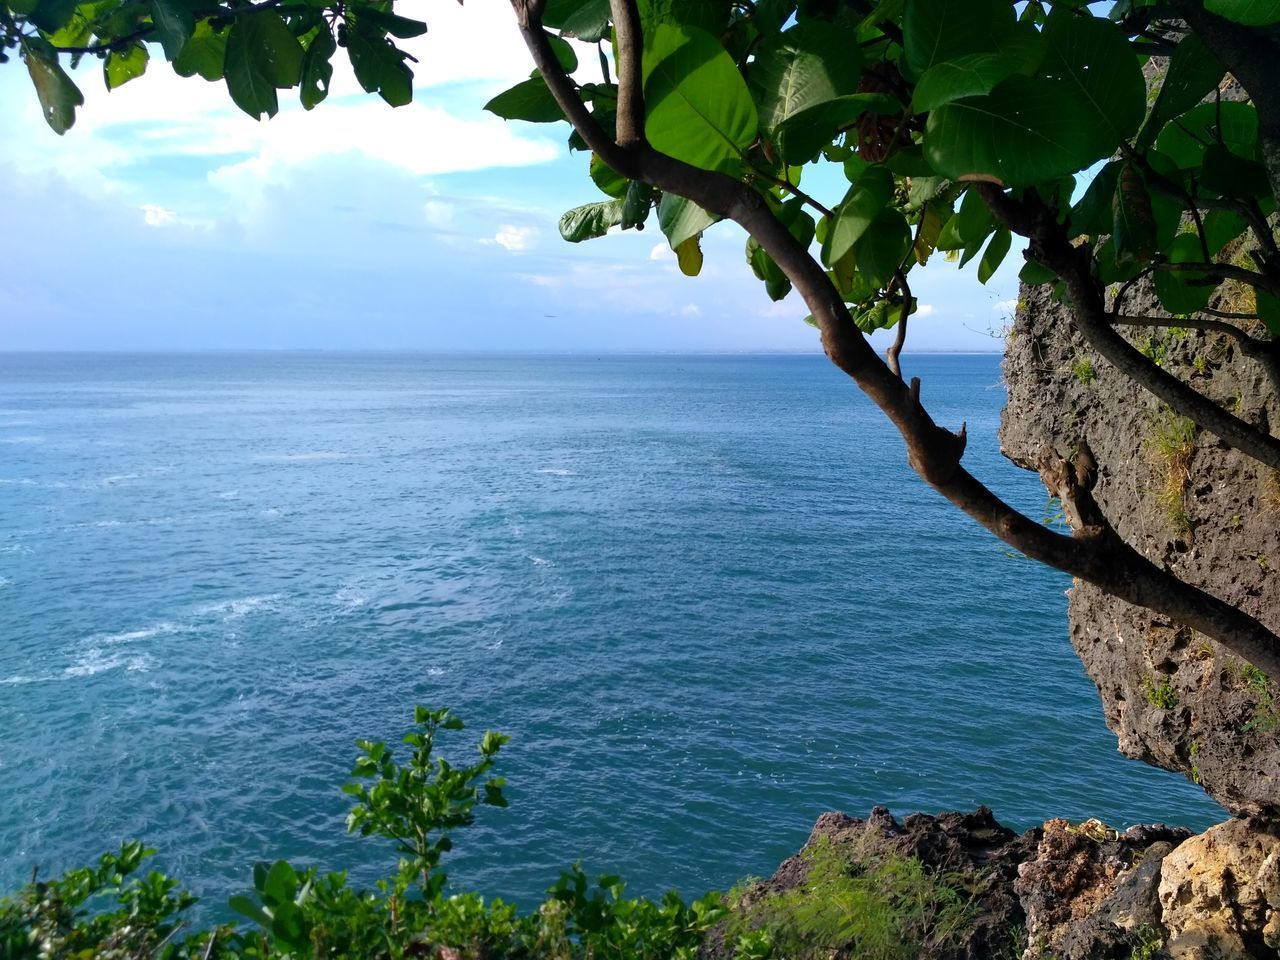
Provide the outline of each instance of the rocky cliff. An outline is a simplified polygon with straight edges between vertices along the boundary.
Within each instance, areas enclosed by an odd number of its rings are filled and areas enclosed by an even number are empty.
[[[1280,630],[1280,476],[1201,432],[1091,353],[1073,333],[1061,308],[1042,287],[1024,291],[1009,338],[1004,369],[1010,393],[1001,431],[1003,453],[1028,469],[1046,445],[1065,455],[1086,438],[1100,465],[1095,497],[1118,532],[1151,559]],[[1280,812],[1280,688],[1206,638],[1161,617],[1111,598],[1094,586],[1077,582],[1069,593],[1070,641],[1099,691],[1103,713],[1124,754],[1188,776],[1234,815],[1272,817]],[[1275,432],[1280,426],[1280,405],[1262,370],[1225,335],[1195,330],[1145,329],[1132,341],[1172,372],[1245,419]],[[1139,315],[1160,313],[1149,295],[1131,296],[1125,312]]]

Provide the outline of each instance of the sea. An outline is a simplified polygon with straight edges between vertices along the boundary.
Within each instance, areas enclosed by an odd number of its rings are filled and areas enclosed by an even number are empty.
[[[394,871],[396,855],[383,841],[346,835],[346,783],[360,738],[399,740],[416,704],[451,707],[468,726],[439,740],[450,761],[469,763],[486,728],[511,735],[498,761],[511,806],[481,808],[446,860],[451,886],[530,905],[576,860],[590,873],[621,873],[632,893],[698,895],[771,870],[800,846],[822,811],[991,809],[1018,831],[1053,817],[1205,826],[1224,816],[1193,784],[1119,755],[1093,688],[1067,643],[1066,577],[1011,552],[915,478],[896,431],[822,356],[516,356],[268,352],[176,354],[0,354],[0,893],[89,860],[133,837],[156,849],[155,863],[202,897],[205,917],[223,918],[261,859],[345,869],[361,885]],[[904,360],[939,423],[969,429],[968,468],[1033,517],[1055,522],[1039,480],[1001,458],[995,434],[1006,395],[997,355],[919,355]]]

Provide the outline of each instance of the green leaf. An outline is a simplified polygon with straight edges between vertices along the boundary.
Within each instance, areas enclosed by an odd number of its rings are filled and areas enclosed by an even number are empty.
[[[1247,226],[1245,219],[1239,214],[1231,210],[1218,209],[1210,211],[1203,219],[1204,230],[1211,255],[1216,255],[1229,243],[1243,233]]]
[[[1204,274],[1191,271],[1177,271],[1157,270],[1154,279],[1157,296],[1165,310],[1176,315],[1193,313],[1206,307],[1217,285],[1212,282],[1207,282]],[[1168,263],[1197,263],[1202,261],[1203,255],[1198,238],[1191,234],[1179,234],[1168,248]]]
[[[994,0],[908,0],[902,22],[905,59],[911,71],[919,77],[935,64],[971,54],[993,51],[993,34],[1011,29],[1015,21],[1011,5]]]
[[[1136,146],[1141,151],[1151,146],[1167,122],[1196,106],[1217,87],[1226,71],[1197,34],[1190,33],[1180,42],[1170,57],[1166,74],[1160,85],[1156,101],[1136,140]]]
[[[911,230],[904,216],[892,207],[884,207],[878,214],[854,246],[854,255],[858,271],[873,288],[883,288],[893,277],[910,251],[912,244]]]
[[[1093,118],[1060,82],[1034,77],[1013,76],[1000,84],[988,95],[951,101],[931,111],[926,124],[923,153],[935,170],[955,179],[987,179],[1009,186],[1029,186],[1076,172],[1101,156],[1092,145],[1100,141],[1098,130],[1088,133]]]
[[[226,50],[226,80],[229,92],[238,106],[256,120],[264,113],[273,117],[279,109],[275,89],[292,86],[300,80],[303,57],[302,47],[277,13],[269,10],[240,19],[231,27]]]
[[[592,153],[589,165],[589,174],[592,180],[601,191],[610,197],[617,198],[625,197],[628,187],[628,179],[619,174],[602,161],[596,154]]]
[[[1255,289],[1256,303],[1256,308],[1258,315],[1262,320],[1273,337],[1280,337],[1280,301],[1265,291]]]
[[[659,226],[672,248],[678,252],[678,248],[692,237],[696,237],[720,219],[704,210],[693,202],[674,194],[664,193],[658,204],[658,212]]]
[[[264,901],[269,905],[273,906],[292,901],[297,890],[298,884],[298,876],[295,869],[287,861],[278,860],[269,869],[264,880],[262,890]]]
[[[53,34],[68,24],[76,10],[78,0],[39,0],[27,15],[29,20],[47,34]]]
[[[766,292],[772,301],[776,302],[785,298],[791,289],[791,281],[772,258],[752,236],[747,239],[746,252],[747,260],[757,278],[765,282]]]
[[[75,123],[75,107],[84,105],[83,95],[58,62],[57,54],[48,43],[37,37],[26,37],[21,40],[21,48],[46,121],[56,134],[62,135]]]
[[[785,161],[791,164],[806,163],[815,158],[820,150],[831,143],[839,131],[851,125],[866,112],[894,116],[901,115],[903,107],[896,97],[879,93],[863,93],[841,96],[799,112],[783,123],[776,132],[779,149]],[[852,157],[858,162],[863,162],[856,154]]]
[[[383,32],[401,39],[410,39],[427,33],[427,24],[421,21],[404,17],[391,12],[385,12],[370,6],[359,6],[357,15],[360,22],[371,24]]]
[[[1264,26],[1280,22],[1280,0],[1205,0],[1205,9],[1231,20],[1249,26]]]
[[[215,32],[208,21],[199,21],[173,64],[175,72],[184,77],[199,75],[211,83],[224,77],[228,39],[228,31]]]
[[[700,168],[732,173],[741,169],[740,153],[755,140],[758,124],[757,111],[736,64],[714,37],[702,31],[663,24],[645,41],[644,60],[644,90],[647,109],[646,134],[652,147]]]
[[[577,55],[570,43],[560,37],[547,33],[546,36],[559,64],[566,73],[571,74],[578,69],[579,63]]]
[[[405,62],[406,55],[383,37],[370,35],[358,29],[348,34],[348,54],[357,79],[367,92],[377,92],[390,106],[403,106],[412,101],[412,72]]]
[[[171,62],[176,61],[194,31],[195,19],[189,8],[179,0],[151,0],[151,14],[156,38],[160,41],[167,60]]]
[[[1029,286],[1040,286],[1057,280],[1057,274],[1037,261],[1028,259],[1019,274],[1020,281]]]
[[[271,918],[255,900],[243,895],[236,895],[229,898],[228,905],[234,911],[257,923],[265,928],[270,929],[271,923]]]
[[[896,324],[900,315],[900,307],[881,299],[869,307],[854,313],[854,322],[862,332],[869,334],[880,329],[886,329]]]
[[[609,0],[553,0],[548,4],[542,20],[547,26],[560,29],[563,35],[575,38],[587,43],[595,43],[609,36]]]
[[[1070,228],[1073,236],[1083,235],[1096,236],[1108,233],[1113,228],[1114,220],[1113,202],[1122,162],[1110,161],[1093,177],[1081,198],[1070,210]]]
[[[1208,103],[1199,105],[1168,124],[1158,137],[1157,148],[1172,159],[1179,169],[1193,169],[1203,165],[1206,147],[1219,141],[1233,153],[1247,160],[1255,160],[1258,129],[1257,110],[1249,103],[1227,101],[1220,104]]]
[[[535,76],[516,85],[493,98],[485,105],[485,109],[505,119],[541,123],[558,121],[564,119],[563,112],[541,76]]]
[[[941,228],[937,242],[937,249],[945,251],[959,250],[979,243],[990,233],[992,226],[992,218],[989,210],[979,194],[971,189],[966,191],[956,212]]]
[[[980,283],[985,285],[1004,260],[1010,249],[1012,236],[1009,230],[1001,228],[995,231],[986,247],[979,264],[978,271],[978,278]]]
[[[304,919],[302,912],[294,903],[286,901],[280,904],[275,909],[271,925],[271,932],[276,941],[286,947],[288,951],[296,953],[303,951],[309,946]]]
[[[760,126],[770,133],[803,111],[841,96],[855,94],[862,64],[857,46],[850,46],[828,25],[810,21],[796,26],[767,41],[761,46],[751,67],[750,86],[758,105]]]
[[[139,42],[122,51],[112,51],[104,61],[104,78],[108,89],[114,89],[133,79],[142,76],[146,69],[149,58],[146,48]]]
[[[647,184],[637,181],[631,181],[628,186],[625,197],[621,218],[621,225],[625,230],[633,227],[642,228],[647,218],[652,205],[653,188]]]
[[[675,247],[675,251],[679,268],[685,276],[695,277],[700,273],[703,263],[703,256],[700,245],[700,234],[694,234]]]
[[[333,70],[331,59],[337,48],[334,38],[327,26],[322,25],[306,51],[303,64],[300,97],[304,109],[311,110],[326,98],[329,91]]]
[[[1206,148],[1200,179],[1201,186],[1222,196],[1245,199],[1264,197],[1270,195],[1270,185],[1266,170],[1261,163],[1243,158],[1223,145],[1215,143]]]
[[[829,227],[823,246],[823,262],[831,267],[846,256],[884,209],[893,195],[894,183],[892,175],[882,166],[876,165],[868,168],[863,172],[834,212],[835,216]]]
[[[1118,26],[1106,20],[1055,8],[1042,32],[1049,48],[1041,70],[1046,77],[1061,82],[1083,108],[1086,119],[1078,133],[1079,149],[1092,160],[1111,155],[1121,143],[1137,130],[1146,112],[1146,87],[1138,57],[1129,46],[1126,36]]]
[[[943,104],[963,97],[988,94],[1000,81],[1019,72],[1021,64],[1013,58],[993,53],[968,54],[953,60],[935,64],[927,70],[917,83],[912,101],[913,112],[923,113]]]
[[[620,199],[583,205],[566,212],[559,221],[559,230],[565,240],[575,243],[605,235],[610,227],[621,224],[624,201]]]

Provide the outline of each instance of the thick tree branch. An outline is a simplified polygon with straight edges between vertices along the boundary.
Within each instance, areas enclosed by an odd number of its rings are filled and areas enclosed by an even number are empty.
[[[1102,288],[1092,273],[1088,247],[1073,247],[1050,208],[1032,194],[1020,202],[994,184],[975,184],[994,217],[1008,228],[1030,239],[1029,255],[1059,275],[1066,287],[1073,324],[1090,346],[1110,364],[1175,410],[1214,434],[1230,446],[1273,468],[1280,469],[1280,440],[1239,419],[1152,362],[1115,331],[1105,308]]]
[[[1084,498],[1090,495],[1075,466],[1068,470],[1073,486],[1063,486],[1082,525],[1070,536],[1056,533],[1006,504],[960,464],[965,438],[937,426],[919,401],[919,381],[906,385],[873,350],[822,266],[776,217],[763,197],[748,185],[724,174],[703,170],[656,151],[634,132],[642,129],[643,107],[639,65],[642,44],[632,0],[612,0],[618,44],[619,100],[619,142],[613,142],[593,120],[552,53],[540,20],[542,0],[512,0],[524,38],[552,94],[588,145],[618,173],[688,199],[720,218],[733,220],[760,244],[800,293],[818,325],[825,353],[891,420],[905,440],[910,465],[928,484],[992,533],[1025,555],[1098,585],[1122,599],[1153,610],[1204,633],[1267,672],[1280,676],[1280,637],[1237,608],[1171,576],[1123,542]],[[631,138],[621,143],[624,128]]]

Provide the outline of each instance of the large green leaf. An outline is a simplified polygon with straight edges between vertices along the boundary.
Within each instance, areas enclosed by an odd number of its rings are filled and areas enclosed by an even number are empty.
[[[180,0],[152,0],[152,20],[156,37],[161,43],[166,59],[172,62],[177,59],[186,43],[192,35],[195,27],[195,19],[190,9]]]
[[[620,224],[623,216],[624,200],[614,200],[583,205],[566,212],[559,221],[559,230],[565,240],[575,243],[605,235],[610,227]]]
[[[361,6],[358,15],[359,20],[374,26],[383,32],[402,39],[407,39],[423,35],[427,32],[427,25],[423,21],[407,18],[390,12],[386,12],[370,6]]]
[[[546,26],[560,29],[563,34],[591,44],[608,37],[610,12],[608,0],[549,0],[542,19]]]
[[[1192,271],[1176,271],[1158,270],[1155,275],[1155,287],[1157,296],[1165,310],[1176,315],[1193,313],[1202,309],[1207,305],[1215,289],[1213,282],[1207,282],[1204,274]],[[1197,236],[1187,233],[1177,236],[1167,250],[1168,262],[1176,264],[1203,262],[1203,253]]]
[[[692,201],[671,193],[665,193],[661,198],[658,205],[659,225],[674,251],[679,248],[689,239],[698,235],[720,219],[707,212]]]
[[[1280,22],[1280,0],[1205,0],[1205,7],[1208,11],[1249,26],[1263,26]]]
[[[903,41],[906,63],[918,78],[935,64],[971,54],[994,51],[993,36],[1010,31],[1015,21],[1012,6],[999,0],[907,0],[903,21]]]
[[[734,173],[741,169],[740,153],[755,140],[758,124],[756,107],[734,62],[715,38],[700,30],[661,24],[646,41],[644,53],[644,88],[647,111],[646,136],[654,148],[703,169]]]
[[[304,54],[300,44],[276,12],[268,10],[238,20],[231,28],[227,41],[225,67],[228,90],[237,105],[256,120],[264,113],[273,117],[278,110],[276,88],[291,87],[299,82]]]
[[[48,43],[37,37],[28,37],[21,40],[21,48],[46,121],[56,134],[63,135],[75,122],[75,108],[84,104],[83,95],[58,62],[57,55]]]
[[[987,94],[1002,80],[1020,71],[1020,62],[1013,58],[991,52],[966,55],[936,64],[929,68],[917,83],[912,101],[912,109],[918,113],[926,112],[945,103],[965,97]]]
[[[1203,165],[1206,148],[1211,144],[1221,142],[1228,150],[1247,160],[1256,160],[1257,148],[1258,118],[1256,109],[1248,103],[1229,101],[1221,103],[1204,103],[1190,110],[1165,127],[1157,141],[1158,151],[1169,156],[1179,169],[1194,169]]]
[[[173,63],[174,70],[181,76],[188,77],[198,75],[209,81],[217,81],[224,76],[228,38],[228,30],[215,31],[208,21],[198,21],[195,26],[192,34]]]
[[[1099,140],[1095,116],[1090,114],[1062,83],[1038,77],[1013,76],[1000,84],[988,96],[965,98],[942,105],[929,113],[924,140],[924,155],[937,171],[956,179],[987,179],[1011,186],[1028,186],[1077,172],[1099,157],[1094,146]]]
[[[331,59],[337,48],[334,38],[327,25],[322,25],[308,47],[304,59],[301,84],[300,99],[304,109],[311,110],[327,97],[333,72]]]
[[[791,281],[773,259],[760,245],[754,237],[749,237],[746,244],[746,258],[757,278],[764,281],[767,295],[775,302],[782,300],[791,290]]]
[[[895,96],[879,93],[862,93],[841,96],[815,105],[792,116],[781,125],[777,132],[777,142],[783,158],[789,164],[802,164],[814,159],[822,148],[831,143],[839,131],[851,125],[864,113],[874,113],[893,116],[902,114],[903,106]]]
[[[993,222],[991,214],[985,203],[977,192],[971,189],[966,191],[961,201],[959,209],[946,222],[941,229],[936,243],[937,249],[945,251],[959,250],[972,247],[981,243],[992,230]]]
[[[1080,199],[1070,210],[1070,225],[1073,236],[1084,235],[1096,236],[1106,234],[1112,229],[1114,221],[1113,201],[1121,167],[1121,161],[1110,161],[1097,172],[1089,183]]]
[[[1120,144],[1137,130],[1146,112],[1146,87],[1139,61],[1120,28],[1107,20],[1075,14],[1065,9],[1055,8],[1042,32],[1049,47],[1041,71],[1045,77],[1062,82],[1084,110],[1086,121],[1078,132],[1079,150],[1093,159],[1110,156]]]
[[[622,198],[626,195],[629,182],[627,178],[619,174],[592,153],[589,165],[589,174],[592,180],[601,191],[612,198]]]
[[[805,22],[785,31],[764,44],[757,54],[750,73],[750,86],[758,104],[760,127],[772,133],[782,124],[803,111],[838,97],[855,93],[858,83],[861,61],[857,48],[849,46],[836,31],[815,22]]]
[[[552,122],[564,119],[563,111],[540,75],[524,81],[495,96],[485,105],[485,109],[505,119],[539,123]]]
[[[723,33],[727,25],[731,5],[729,0],[638,0],[637,5],[639,11],[643,33],[647,34],[663,24],[697,28],[715,35]]]
[[[871,287],[882,288],[890,281],[911,250],[912,240],[911,230],[904,216],[892,207],[884,207],[854,245],[854,255],[858,271]]]
[[[979,262],[978,273],[979,282],[985,285],[1001,264],[1007,255],[1011,246],[1012,235],[1010,231],[1002,228],[995,231],[985,249]]]
[[[882,166],[871,166],[861,174],[837,209],[826,235],[822,253],[824,263],[831,266],[844,259],[884,209],[893,195],[894,183],[892,175]]]
[[[360,28],[348,34],[348,55],[357,79],[367,92],[377,92],[390,106],[403,106],[412,101],[412,72],[405,62],[406,54],[384,37]]]
[[[150,55],[141,43],[135,43],[127,48],[109,53],[103,64],[105,81],[108,89],[114,89],[133,79],[144,75]]]
[[[1224,74],[1224,68],[1196,33],[1187,35],[1178,45],[1170,57],[1167,71],[1152,109],[1135,142],[1139,149],[1146,149],[1154,143],[1165,123],[1196,106],[1211,92],[1216,89]]]

